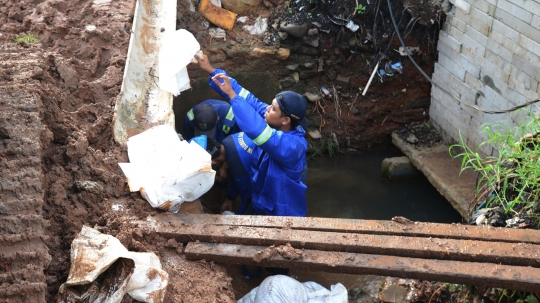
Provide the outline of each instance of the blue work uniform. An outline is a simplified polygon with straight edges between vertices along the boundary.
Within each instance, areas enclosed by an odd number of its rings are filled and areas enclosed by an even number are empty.
[[[209,99],[202,102],[195,106],[190,110],[187,113],[184,120],[183,135],[185,140],[190,140],[195,136],[194,131],[194,109],[198,107],[201,104],[208,104],[212,106],[216,111],[218,115],[219,119],[217,124],[215,133],[213,138],[220,143],[227,135],[235,133],[240,132],[240,129],[236,122],[231,105],[225,101]]]
[[[235,79],[229,77],[233,88],[237,96],[231,100],[212,80],[213,76],[222,73],[228,76],[224,70],[217,69],[210,74],[209,85],[231,103],[237,124],[255,144],[254,152],[257,157],[255,165],[252,169],[252,204],[255,214],[262,215],[285,216],[306,216],[307,211],[306,186],[300,179],[306,163],[307,142],[304,138],[305,130],[300,126],[287,132],[279,131],[272,128],[263,120],[268,104],[263,103],[251,93],[239,85]]]
[[[227,174],[230,181],[226,195],[227,199],[234,201],[240,195],[241,203],[240,207],[236,212],[236,214],[244,214],[247,208],[251,203],[252,196],[251,185],[251,167],[255,165],[254,161],[256,158],[253,154],[255,146],[254,142],[242,132],[227,136],[221,143],[225,146],[225,155],[228,166]]]

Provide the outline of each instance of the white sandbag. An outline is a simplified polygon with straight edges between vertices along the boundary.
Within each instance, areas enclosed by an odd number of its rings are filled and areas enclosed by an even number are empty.
[[[86,226],[83,226],[81,231],[73,241],[71,247],[71,258],[72,262],[67,282],[62,284],[67,286],[87,284],[93,281],[120,257],[125,257],[129,255],[128,250],[122,245],[118,239],[109,235],[105,235],[96,230]]]
[[[162,270],[161,264],[158,257],[153,253],[143,253],[131,252],[131,257],[135,263],[135,269],[133,274],[127,285],[127,293],[134,299],[143,302],[147,302],[151,303],[162,302],[165,296],[165,293],[168,282],[168,274]]]
[[[348,297],[347,289],[340,283],[331,286],[331,291],[314,282],[307,282],[301,283],[294,279],[283,275],[276,275],[268,277],[257,287],[253,289],[241,299],[236,302],[241,303],[328,303],[348,303]]]
[[[200,49],[200,45],[193,35],[188,31],[184,29],[179,30],[165,34],[162,40],[161,48],[159,54],[159,86],[160,88],[177,96],[184,90],[191,88],[189,78],[186,67],[192,60],[196,54]]]
[[[119,280],[117,285],[114,287],[117,291],[114,297],[108,299],[108,303],[114,303],[121,302],[123,297],[126,292],[135,299],[142,302],[153,303],[162,302],[165,295],[166,287],[168,283],[168,274],[163,270],[158,257],[153,253],[130,252],[121,244],[119,240],[112,236],[103,234],[96,230],[83,225],[81,231],[73,241],[71,249],[71,266],[67,281],[61,285],[59,292],[64,294],[65,288],[74,285],[82,285],[92,283],[100,274],[104,272],[115,262],[120,258],[124,258],[133,259],[135,266],[134,270],[126,286],[126,281]]]
[[[118,163],[128,180],[128,184],[131,191],[140,191],[141,195],[149,202],[152,207],[170,211],[176,213],[183,202],[191,202],[197,199],[205,193],[212,187],[215,177],[215,172],[211,167],[211,156],[195,142],[181,141],[173,127],[166,125],[160,125],[151,128],[144,132],[129,138],[127,142],[129,163]]]

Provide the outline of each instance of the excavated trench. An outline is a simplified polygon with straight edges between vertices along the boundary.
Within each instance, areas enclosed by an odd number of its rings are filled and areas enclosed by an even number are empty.
[[[127,0],[113,1],[82,0],[74,2],[55,0],[45,2],[0,0],[1,57],[2,73],[0,77],[0,166],[3,175],[0,196],[0,256],[0,297],[11,302],[53,302],[60,285],[66,280],[69,271],[71,242],[85,224],[118,238],[127,249],[134,251],[153,251],[159,255],[171,278],[164,302],[235,301],[235,294],[225,268],[217,264],[187,261],[183,255],[183,245],[154,235],[144,235],[133,230],[129,222],[158,213],[137,193],[130,193],[117,162],[128,162],[126,150],[114,141],[112,128],[115,102],[120,92],[128,47],[135,3]],[[332,34],[320,33],[321,46],[317,48],[306,46],[298,39],[283,40],[279,45],[268,45],[263,38],[254,37],[238,28],[227,32],[227,40],[212,39],[201,24],[202,16],[188,9],[187,1],[179,0],[177,11],[177,28],[184,28],[194,33],[215,66],[226,69],[242,83],[245,73],[259,73],[265,88],[258,90],[262,83],[245,84],[255,93],[280,88],[321,95],[321,86],[337,91],[339,101],[326,98],[310,104],[308,117],[313,129],[321,132],[322,139],[309,139],[311,152],[323,150],[333,132],[343,152],[352,153],[385,148],[390,142],[390,132],[403,128],[407,123],[428,121],[430,85],[407,59],[402,61],[404,73],[374,81],[365,97],[359,89],[365,87],[373,67],[375,54],[368,50],[350,52],[350,46],[338,45]],[[419,63],[427,74],[432,74],[435,55],[432,36],[425,38],[426,29],[420,29],[418,35],[410,34],[405,42],[420,47]],[[182,99],[197,94],[198,85],[206,85],[206,74],[191,66],[188,71],[193,82],[193,90],[182,94]],[[277,48],[290,49],[290,56],[285,59],[256,50]],[[11,43],[24,33],[35,33],[39,37],[36,43]],[[180,99],[175,99],[174,107],[189,105]],[[401,56],[393,54],[394,61],[401,60]],[[395,38],[392,48],[400,47]]]

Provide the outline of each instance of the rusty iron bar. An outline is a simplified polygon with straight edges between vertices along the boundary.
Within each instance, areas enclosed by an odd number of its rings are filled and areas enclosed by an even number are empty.
[[[186,246],[185,253],[187,258],[193,260],[199,260],[203,259],[220,263],[255,265],[269,267],[282,267],[361,275],[371,274],[376,275],[418,279],[472,285],[494,287],[540,293],[540,268],[502,265],[487,263],[440,260],[430,260],[394,256],[338,252],[327,252],[312,250],[303,250],[301,260],[287,260],[277,253],[270,258],[262,259],[257,263],[254,259],[259,252],[269,247],[263,246],[252,246],[198,242],[198,243],[191,242]]]
[[[525,243],[510,243],[473,240],[414,237],[399,235],[379,235],[292,229],[288,227],[282,228],[253,227],[247,226],[184,223],[175,216],[165,216],[172,220],[165,221],[158,217],[153,220],[138,223],[139,227],[148,232],[156,232],[167,238],[174,238],[178,241],[183,242],[199,241],[204,242],[236,244],[258,246],[284,245],[289,243],[294,247],[314,250],[348,252],[406,257],[474,262],[488,262],[507,265],[540,267],[540,245]],[[267,220],[276,220],[280,217],[271,217]]]
[[[204,214],[200,215],[189,215],[161,214],[153,217],[156,221],[174,224],[191,224],[237,226],[265,227],[274,228],[285,228],[305,230],[351,233],[380,235],[397,235],[415,237],[426,237],[450,239],[481,240],[479,241],[540,244],[540,231],[528,229],[516,229],[456,224],[448,224],[419,222],[401,223],[392,221],[376,220],[342,219],[309,217],[305,218],[299,217],[242,216],[229,216]]]

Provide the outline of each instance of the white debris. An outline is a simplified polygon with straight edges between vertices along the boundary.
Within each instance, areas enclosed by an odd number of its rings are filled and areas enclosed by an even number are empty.
[[[226,33],[224,29],[220,28],[210,28],[209,31],[210,36],[214,38],[215,39],[223,39],[225,42],[226,40]]]
[[[95,32],[97,28],[96,26],[92,25],[87,25],[85,28],[86,31],[90,33]]]
[[[117,238],[109,235],[103,234],[96,230],[83,225],[81,231],[73,241],[71,248],[71,258],[72,262],[67,281],[60,286],[59,293],[64,294],[69,286],[89,284],[96,280],[100,274],[104,272],[120,258],[124,258],[133,259],[135,266],[134,270],[128,281],[117,281],[114,287],[115,295],[106,302],[115,303],[121,302],[125,293],[127,293],[133,298],[142,302],[153,303],[162,302],[164,298],[166,289],[168,282],[168,274],[163,270],[158,256],[153,253],[133,252],[128,251],[120,242]]]
[[[256,22],[252,25],[247,25],[243,26],[243,29],[247,31],[252,35],[257,35],[255,36],[261,35],[266,31],[268,27],[267,18],[263,18],[259,16],[255,21]]]
[[[346,24],[346,28],[347,28],[353,32],[355,32],[359,29],[359,25],[355,24],[352,20],[350,21]]]
[[[118,163],[126,177],[131,191],[139,191],[144,198],[150,203],[152,207],[176,213],[183,202],[191,202],[197,199],[209,190],[214,182],[215,172],[211,167],[211,156],[195,142],[180,141],[174,128],[168,125],[159,125],[151,128],[140,134],[130,137],[127,142],[129,163]]]

